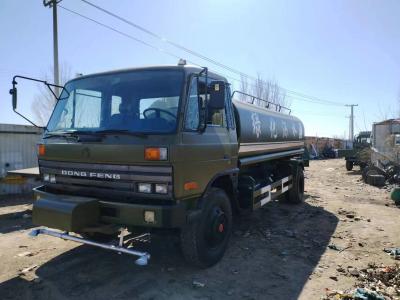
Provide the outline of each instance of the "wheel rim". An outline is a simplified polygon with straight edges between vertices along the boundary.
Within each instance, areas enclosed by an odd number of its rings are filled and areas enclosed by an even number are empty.
[[[207,244],[210,248],[215,248],[222,244],[227,236],[228,230],[228,224],[226,216],[223,210],[219,207],[215,207],[208,216],[207,221],[207,229],[205,232],[205,240]]]

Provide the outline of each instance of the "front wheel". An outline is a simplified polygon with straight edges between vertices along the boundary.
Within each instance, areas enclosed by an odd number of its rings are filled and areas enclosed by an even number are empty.
[[[217,263],[224,255],[232,230],[232,211],[230,201],[227,195],[223,190],[216,188],[212,188],[210,192],[203,198],[204,206],[200,215],[197,219],[186,225],[181,231],[181,246],[184,257],[190,263],[198,267],[209,267]]]

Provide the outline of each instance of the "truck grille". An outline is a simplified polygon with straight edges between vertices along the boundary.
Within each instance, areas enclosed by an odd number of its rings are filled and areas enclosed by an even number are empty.
[[[56,183],[46,183],[48,186],[61,192],[66,192],[76,194],[94,196],[106,198],[115,198],[116,195],[127,199],[152,197],[161,199],[170,198],[172,194],[172,166],[142,166],[120,165],[102,164],[80,163],[39,160],[40,174],[54,174],[56,177]],[[168,185],[168,195],[163,195],[138,193],[137,186],[139,182],[152,183],[164,183]]]

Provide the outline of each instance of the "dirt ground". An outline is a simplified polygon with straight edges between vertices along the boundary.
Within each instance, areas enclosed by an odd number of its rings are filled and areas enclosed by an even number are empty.
[[[228,249],[222,261],[214,267],[204,270],[198,270],[186,265],[173,239],[158,237],[143,247],[153,255],[147,267],[136,266],[132,257],[45,236],[33,238],[27,236],[32,227],[30,215],[31,201],[28,197],[11,197],[0,199],[0,299],[226,299],[319,299],[325,295],[325,289],[347,289],[354,285],[357,277],[343,274],[342,269],[364,268],[370,263],[390,265],[395,263],[382,249],[386,247],[400,246],[399,226],[400,222],[400,211],[390,200],[388,191],[363,184],[358,170],[349,172],[345,171],[344,160],[312,161],[306,172],[306,200],[304,204],[293,206],[276,202],[270,203],[250,216],[236,219],[234,232]],[[328,245],[335,245],[340,251],[332,249]]]

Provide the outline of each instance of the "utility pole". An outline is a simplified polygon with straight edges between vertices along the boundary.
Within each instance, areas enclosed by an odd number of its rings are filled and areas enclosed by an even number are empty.
[[[45,7],[49,7],[53,9],[53,54],[54,80],[54,84],[56,85],[60,85],[59,76],[59,72],[58,51],[58,35],[57,14],[57,4],[62,0],[43,0],[43,4]],[[58,97],[59,95],[59,89],[57,86],[55,89],[55,93]]]
[[[352,141],[354,137],[354,107],[359,105],[357,104],[347,104],[349,105],[344,105],[351,108],[350,120],[349,125],[349,137],[350,141]]]

